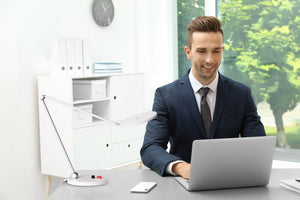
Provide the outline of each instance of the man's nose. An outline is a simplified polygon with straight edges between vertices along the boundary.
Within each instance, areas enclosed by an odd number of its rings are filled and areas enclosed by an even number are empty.
[[[212,53],[208,53],[205,60],[207,63],[213,63],[214,59]]]

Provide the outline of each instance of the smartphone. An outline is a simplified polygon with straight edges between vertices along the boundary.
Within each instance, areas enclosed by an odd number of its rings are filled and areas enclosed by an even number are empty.
[[[157,185],[156,182],[141,182],[139,183],[132,188],[131,191],[133,193],[147,193]]]

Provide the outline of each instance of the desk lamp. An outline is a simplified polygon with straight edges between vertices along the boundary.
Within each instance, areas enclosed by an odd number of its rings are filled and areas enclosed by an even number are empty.
[[[101,120],[109,122],[113,124],[114,125],[119,126],[136,125],[147,122],[153,119],[157,116],[157,113],[152,111],[148,112],[144,112],[130,117],[123,120],[117,122],[109,119],[104,118],[94,114],[78,108],[74,106],[52,97],[46,95],[42,95],[41,101],[42,101],[45,108],[58,138],[61,145],[71,167],[73,172],[70,176],[69,178],[65,179],[66,182],[71,185],[80,186],[96,186],[103,185],[107,184],[108,180],[106,177],[99,176],[95,175],[79,175],[79,173],[75,171],[75,170],[66,150],[59,133],[53,120],[46,103],[45,101],[46,99],[57,103],[70,108],[86,114]]]

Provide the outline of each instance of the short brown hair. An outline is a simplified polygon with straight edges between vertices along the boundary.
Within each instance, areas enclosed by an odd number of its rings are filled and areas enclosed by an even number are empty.
[[[191,50],[192,38],[194,32],[220,32],[224,38],[222,27],[222,24],[220,20],[218,18],[211,16],[199,16],[190,22],[188,26],[188,32],[187,45]]]

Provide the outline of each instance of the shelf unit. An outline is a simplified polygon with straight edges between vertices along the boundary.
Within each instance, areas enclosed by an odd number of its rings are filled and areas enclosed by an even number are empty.
[[[107,121],[103,121],[93,118],[92,123],[80,124],[73,124],[74,110],[56,103],[46,100],[47,105],[61,137],[70,158],[74,166],[75,170],[92,170],[112,168],[130,163],[135,162],[140,160],[139,152],[145,131],[145,124],[134,126],[121,127],[115,126]],[[120,74],[108,74],[79,77],[65,77],[43,76],[38,76],[38,97],[41,98],[43,94],[50,96],[65,102],[74,106],[89,104],[93,105],[92,113],[104,118],[116,121],[126,118],[130,116],[144,111],[144,81],[142,73],[133,73],[127,74],[124,73]],[[39,101],[40,142],[41,160],[41,174],[63,177],[68,177],[72,171],[54,130],[44,107],[41,101]],[[101,99],[83,99],[77,100],[73,98],[73,82],[79,80],[106,80],[106,97]]]

